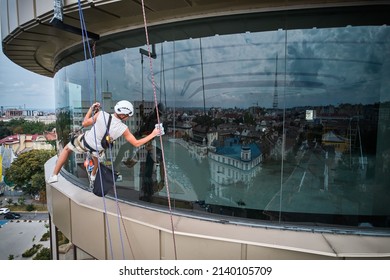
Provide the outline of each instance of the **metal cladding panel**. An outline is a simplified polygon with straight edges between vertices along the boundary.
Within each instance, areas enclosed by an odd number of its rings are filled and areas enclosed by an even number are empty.
[[[281,249],[269,247],[255,246],[249,245],[247,246],[246,259],[249,260],[262,260],[260,259],[269,260],[289,260],[293,259],[296,260],[324,260],[329,259],[335,260],[335,258],[322,255],[318,254],[318,255],[309,253],[292,250]]]
[[[149,9],[153,11],[159,11],[168,10],[179,9],[189,7],[193,6],[190,3],[193,1],[187,1],[183,0],[177,1],[179,0],[173,1],[169,1],[151,0],[147,0],[143,3],[145,3],[145,9]]]
[[[72,201],[71,205],[72,211],[71,210],[72,232],[72,243],[94,257],[98,259],[106,259],[105,240],[105,223],[104,214],[100,212],[78,204]]]
[[[52,197],[51,196],[52,205],[51,203],[52,210],[52,214],[51,212],[53,222],[60,231],[71,241],[71,226],[70,203],[70,199],[65,195],[56,189],[51,186],[51,191]]]
[[[52,0],[35,0],[36,14],[37,16],[48,13],[53,13],[54,5],[54,1]]]
[[[111,239],[107,243],[107,252],[113,252],[113,259],[124,259],[160,260],[160,230],[146,226],[122,217],[118,217],[113,215],[108,215],[108,219],[109,227],[106,228],[106,235],[107,239]],[[119,233],[119,228],[120,226],[121,232]],[[111,259],[110,255],[107,259]]]
[[[389,1],[330,1],[318,0],[314,1],[256,0],[244,0],[240,1],[226,0],[152,0],[144,2],[150,34],[150,43],[156,43],[171,39],[196,38],[218,34],[272,30],[281,28],[285,29],[339,26],[365,24],[388,24]],[[28,48],[30,44],[36,47],[36,53],[32,54],[37,63],[48,76],[53,76],[56,71],[74,60],[67,59],[67,55],[72,55],[76,50],[80,52],[82,40],[80,34],[71,33],[52,26],[49,21],[53,18],[54,0],[24,0],[12,1],[1,1],[2,38],[4,53],[12,60],[13,56],[8,53],[21,46]],[[143,28],[143,19],[141,2],[133,0],[113,1],[115,0],[87,1],[81,1],[87,30],[100,36],[98,52],[114,51],[123,46],[133,46],[139,42],[124,42],[115,46],[108,40],[117,34]],[[64,5],[64,23],[80,29],[78,1],[74,0],[65,0]],[[37,41],[29,40],[21,43],[20,40],[29,39],[30,35],[34,35]],[[236,16],[242,16],[239,20],[229,21]],[[170,31],[175,27],[175,33]],[[17,63],[23,67],[23,63]]]
[[[27,22],[34,18],[35,18],[34,0],[18,0],[17,2],[19,7],[23,5],[23,9],[18,8],[18,13],[19,25],[23,25]]]
[[[17,2],[15,1],[8,1],[8,16],[9,14],[8,20],[8,24],[10,32],[10,33],[14,30],[18,28],[18,17],[17,6]]]
[[[107,25],[107,21],[108,22],[122,18],[128,17],[132,17],[141,13],[141,9],[139,4],[133,1],[94,1],[94,3],[90,5],[82,5],[81,13],[87,26],[88,27],[95,26]],[[64,7],[63,15],[64,17],[63,19],[64,23],[80,27],[80,12],[77,5],[71,7],[73,8]]]
[[[241,250],[241,243],[228,242],[219,240],[215,240],[204,238],[199,237],[176,235],[175,237],[176,243],[176,247],[180,249],[177,253],[180,260],[192,260],[196,259],[203,260],[213,260],[217,259],[222,260],[240,260],[242,255]],[[164,232],[162,235],[162,242],[161,246],[163,259],[174,259],[174,247],[172,235]]]
[[[2,5],[0,11],[1,29],[1,36],[2,42],[7,35],[8,37],[9,32],[8,17],[9,17],[8,10],[8,6],[6,1],[2,1]]]

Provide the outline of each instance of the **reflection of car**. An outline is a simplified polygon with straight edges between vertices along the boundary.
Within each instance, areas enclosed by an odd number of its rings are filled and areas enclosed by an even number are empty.
[[[11,211],[7,208],[0,208],[0,214],[5,214]]]
[[[5,214],[4,217],[6,219],[18,219],[22,216],[20,214],[11,212],[9,212]]]

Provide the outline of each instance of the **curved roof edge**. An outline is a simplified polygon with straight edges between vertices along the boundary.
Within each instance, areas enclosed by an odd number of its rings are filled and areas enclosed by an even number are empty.
[[[150,1],[145,1],[146,16],[150,30],[151,43],[157,43],[167,40],[167,28],[173,24],[178,26],[181,34],[176,34],[174,39],[191,38],[234,32],[239,28],[243,31],[259,31],[252,29],[270,30],[281,28],[309,28],[323,24],[327,26],[341,26],[346,22],[341,12],[337,15],[334,11],[320,14],[327,17],[325,21],[318,20],[318,14],[303,14],[299,12],[318,8],[325,9],[352,9],[358,14],[366,14],[367,5],[378,10],[373,19],[374,24],[386,24],[389,20],[390,1],[331,1],[327,0],[295,1],[287,2],[283,0],[268,1],[250,0],[235,1],[219,0],[180,0]],[[1,9],[2,47],[5,55],[16,64],[28,70],[44,76],[53,77],[58,70],[67,65],[85,59],[80,53],[82,49],[82,38],[80,34],[56,27],[50,22],[53,17],[53,1],[31,0],[28,4],[18,5],[13,1],[1,1]],[[82,6],[84,18],[89,32],[100,36],[97,46],[97,55],[122,49],[126,47],[144,45],[146,41],[145,37],[142,10],[139,1],[123,1],[102,0],[98,1],[89,1]],[[80,24],[77,1],[67,1],[63,9],[63,23],[71,27],[79,28]],[[255,27],[251,25],[250,16],[246,16],[242,26],[229,26],[227,21],[222,21],[227,16],[245,14],[250,15],[261,11],[264,16],[264,25]],[[112,43],[112,38],[125,32],[130,32],[123,44]],[[192,20],[200,20],[196,27],[189,28]],[[289,11],[287,22],[285,11]],[[385,5],[385,9],[377,5]],[[221,20],[215,21],[216,16]],[[160,26],[157,31],[156,25]]]

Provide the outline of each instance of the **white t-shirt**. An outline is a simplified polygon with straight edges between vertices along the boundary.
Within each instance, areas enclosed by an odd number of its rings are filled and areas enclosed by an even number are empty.
[[[91,129],[85,132],[84,137],[85,141],[87,142],[89,146],[95,150],[101,151],[105,149],[101,146],[101,141],[106,131],[109,119],[110,114],[104,111],[100,111],[95,124]],[[120,119],[116,118],[114,114],[112,114],[112,118],[109,130],[110,137],[114,140],[120,137],[124,133],[127,128],[127,125],[123,123]],[[96,133],[96,138],[95,136]]]

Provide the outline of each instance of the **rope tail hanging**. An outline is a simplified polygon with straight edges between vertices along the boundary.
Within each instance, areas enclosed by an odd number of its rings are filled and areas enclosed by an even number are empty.
[[[158,106],[157,98],[155,81],[154,76],[152,60],[150,46],[148,31],[146,17],[145,9],[144,0],[141,0],[142,6],[142,11],[143,15],[144,25],[148,54],[150,69],[154,99],[157,117],[157,121],[160,126],[160,120]],[[175,235],[173,220],[172,210],[170,197],[170,193],[167,175],[166,168],[164,153],[164,148],[161,134],[160,136],[160,144],[162,152],[162,157],[164,168],[164,173],[165,181],[167,192],[168,206],[169,206],[171,226],[173,242],[175,260],[177,260],[177,255]]]
[[[96,59],[95,55],[96,51],[96,46],[94,42],[93,49],[93,56],[92,54],[89,42],[88,34],[82,10],[80,0],[78,0],[78,4],[80,21],[82,34],[83,43],[84,51],[85,61],[88,61],[87,52],[86,50],[88,46],[89,56],[91,60],[94,76],[94,101],[96,102],[97,98],[96,89],[97,82],[96,81]],[[123,222],[122,214],[120,210],[117,196],[115,180],[113,180],[114,182],[115,202],[116,200],[118,223],[119,231],[122,250],[122,259],[125,259],[124,248],[121,227],[120,219],[122,219],[122,222],[130,249],[134,259],[133,251],[128,237],[126,229]],[[104,207],[105,217],[109,239],[110,251],[112,259],[114,258],[110,227],[108,219],[106,202],[104,195],[102,198]],[[112,151],[110,146],[110,155],[111,167],[113,170],[112,157]],[[100,181],[103,189],[102,176],[101,171],[99,176]],[[89,73],[88,63],[87,66],[88,80],[91,81]],[[95,143],[97,147],[96,132],[95,134]],[[105,124],[107,125],[106,120],[103,114]],[[99,157],[98,159],[99,165],[101,164]],[[91,94],[90,95],[90,102],[91,100]],[[94,113],[92,112],[92,118]],[[90,93],[93,91],[89,90]],[[112,175],[114,176],[114,171]]]

